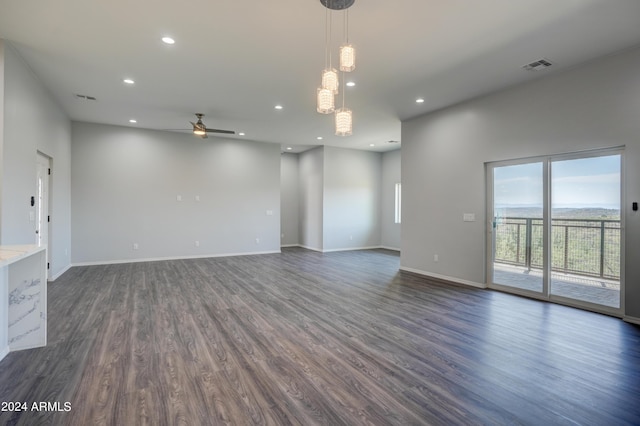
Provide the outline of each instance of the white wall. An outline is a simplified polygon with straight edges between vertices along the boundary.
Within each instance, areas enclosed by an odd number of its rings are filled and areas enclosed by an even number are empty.
[[[400,250],[401,244],[401,224],[395,223],[395,187],[396,183],[401,183],[401,150],[396,150],[387,152],[382,155],[382,177],[381,200],[381,243],[383,247],[398,250]]]
[[[0,267],[0,360],[4,358],[9,352],[8,339],[8,280],[7,271],[3,271]],[[2,204],[4,165],[3,157],[4,137],[4,59],[5,45],[4,41],[0,38],[0,240],[1,242]]]
[[[299,219],[300,207],[299,198],[299,182],[298,159],[298,154],[286,153],[281,154],[281,246],[288,246],[300,244],[299,235],[300,222]]]
[[[631,201],[640,201],[640,48],[599,60],[574,69],[408,121],[402,123],[402,172],[403,198],[402,267],[444,276],[468,283],[485,283],[485,162],[625,145],[626,217],[625,239],[626,243],[626,315],[640,317],[640,263],[636,262],[640,248],[640,214],[630,210]],[[464,212],[476,213],[477,222],[464,223],[461,218]],[[433,261],[433,254],[439,254],[439,263]]]
[[[299,154],[299,167],[300,193],[299,191],[300,212],[299,216],[300,222],[300,245],[306,248],[321,251],[323,250],[323,196],[324,174],[324,147],[319,147]]]
[[[5,42],[4,55],[3,137],[2,144],[2,191],[0,199],[0,244],[32,244],[36,242],[35,221],[30,220],[30,212],[36,212],[30,205],[30,197],[36,195],[36,158],[39,151],[52,158],[52,168],[50,202],[51,223],[49,237],[52,246],[48,255],[51,266],[51,275],[55,277],[66,269],[70,262],[70,155],[71,137],[70,122],[66,115],[57,104],[11,45]]]
[[[381,202],[380,198],[382,178],[382,162],[380,153],[325,146],[324,151],[323,239],[323,251],[376,247],[380,246],[380,208]]]
[[[205,140],[186,134],[74,122],[72,126],[73,137],[72,162],[72,247],[72,262],[76,264],[168,258],[275,252],[280,250],[280,149],[278,145],[212,137]],[[138,244],[138,250],[133,249],[133,243]]]

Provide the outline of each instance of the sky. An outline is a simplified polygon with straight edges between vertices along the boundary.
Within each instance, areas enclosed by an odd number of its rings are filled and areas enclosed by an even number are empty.
[[[552,208],[573,208],[596,207],[619,209],[620,205],[620,167],[621,159],[620,155],[604,156],[551,162],[551,186]],[[511,206],[516,207],[541,207],[543,203],[543,166],[542,162],[500,167],[494,167],[494,205],[501,207]]]

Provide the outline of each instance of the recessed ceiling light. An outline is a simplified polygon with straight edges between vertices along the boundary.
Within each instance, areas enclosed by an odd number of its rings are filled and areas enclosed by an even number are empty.
[[[423,103],[426,101],[422,98],[417,98],[416,101],[416,103]]]
[[[321,136],[319,136],[315,139],[319,140],[323,140],[323,137]]]
[[[239,132],[238,134],[239,136],[243,136],[246,134],[243,132]]]
[[[166,36],[164,37],[162,37],[162,41],[166,44],[167,44],[171,45],[175,43],[175,40],[173,38]]]
[[[353,81],[350,81],[345,84],[349,87],[353,87],[357,84]]]
[[[275,109],[280,110],[284,109],[283,108],[283,106],[281,105],[277,105],[276,104]]]
[[[127,78],[122,81],[126,84],[132,85],[136,82],[134,80]]]
[[[368,145],[371,147],[374,147],[376,145],[372,143]]]
[[[134,119],[130,119],[129,122],[132,123],[137,123],[137,120]]]
[[[293,149],[292,147],[287,147],[286,150],[290,150],[289,151]]]

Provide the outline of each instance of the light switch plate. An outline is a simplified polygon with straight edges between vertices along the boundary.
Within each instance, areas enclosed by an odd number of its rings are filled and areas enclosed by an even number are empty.
[[[466,222],[473,222],[477,219],[475,219],[475,214],[473,213],[464,213],[463,216],[463,221]]]

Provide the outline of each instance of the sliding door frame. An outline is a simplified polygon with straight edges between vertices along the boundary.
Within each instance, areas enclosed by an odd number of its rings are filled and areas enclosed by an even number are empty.
[[[485,163],[487,220],[486,225],[486,281],[488,288],[532,298],[556,303],[619,317],[623,316],[625,304],[625,216],[626,197],[625,190],[625,159],[624,146],[618,147],[544,156],[531,157]],[[551,164],[555,161],[559,161],[607,156],[610,155],[620,155],[620,300],[619,309],[551,294],[550,288],[551,280],[551,253],[550,249],[551,239],[551,222],[552,196],[551,192],[552,172]],[[540,292],[497,284],[493,280],[494,244],[495,233],[494,228],[494,168],[501,167],[528,164],[542,162],[543,166],[543,198],[544,202],[543,211],[543,290]]]

